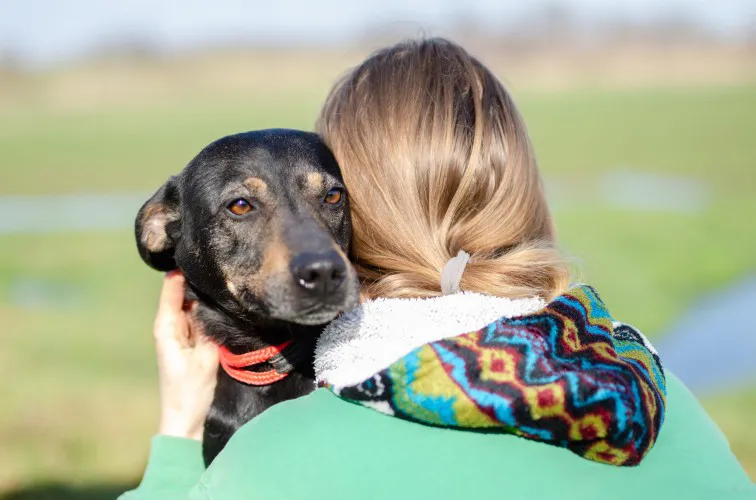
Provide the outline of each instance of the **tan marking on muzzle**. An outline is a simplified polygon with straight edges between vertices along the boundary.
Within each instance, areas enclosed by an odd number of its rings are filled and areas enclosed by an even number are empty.
[[[221,267],[227,289],[232,296],[238,300],[242,299],[242,291],[248,291],[258,296],[264,288],[258,278],[257,273],[248,276],[240,274],[237,269],[222,264]]]
[[[354,272],[354,269],[348,257],[339,245],[335,244],[333,246],[334,251],[341,257],[346,265],[347,275],[352,276]]]
[[[240,289],[247,290],[258,298],[264,298],[266,291],[266,284],[271,278],[284,280],[289,279],[289,267],[291,256],[290,249],[283,243],[280,233],[273,227],[271,233],[271,240],[263,253],[261,265],[257,271],[244,275],[240,275],[237,269],[235,273],[233,269],[225,268],[223,270],[227,285],[233,284],[236,292],[232,292],[238,297]]]
[[[279,235],[275,235],[273,239],[266,249],[263,258],[262,264],[259,273],[260,277],[263,281],[268,278],[283,274],[288,275],[288,271],[291,258],[291,253],[288,247],[284,244]]]
[[[337,253],[338,253],[340,257],[344,260],[346,264],[351,265],[348,257],[339,245],[334,244],[333,246],[333,250]]]

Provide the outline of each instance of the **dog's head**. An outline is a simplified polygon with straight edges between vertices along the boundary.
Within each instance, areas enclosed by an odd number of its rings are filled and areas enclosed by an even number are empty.
[[[228,136],[208,145],[176,176],[169,179],[142,207],[136,218],[136,236],[139,253],[148,266],[164,271],[180,268],[193,288],[231,313],[259,315],[300,324],[323,324],[357,304],[359,291],[356,274],[347,257],[351,231],[348,196],[337,163],[331,153],[316,134],[290,130],[264,130]]]

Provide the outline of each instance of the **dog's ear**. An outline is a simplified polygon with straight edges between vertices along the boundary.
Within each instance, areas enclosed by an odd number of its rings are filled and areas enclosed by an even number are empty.
[[[138,250],[141,257],[149,266],[157,270],[166,272],[177,268],[174,256],[175,247],[180,235],[179,195],[175,177],[171,177],[141,208],[137,215],[135,225],[135,232]]]

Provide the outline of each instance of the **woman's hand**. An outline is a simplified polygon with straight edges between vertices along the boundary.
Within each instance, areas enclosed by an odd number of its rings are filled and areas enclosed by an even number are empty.
[[[185,279],[179,271],[171,271],[165,276],[154,326],[158,367],[161,406],[160,433],[178,437],[202,440],[204,422],[213,397],[218,367],[218,354],[217,347],[203,335],[199,324],[193,320],[192,312],[197,303],[184,305],[184,297]]]

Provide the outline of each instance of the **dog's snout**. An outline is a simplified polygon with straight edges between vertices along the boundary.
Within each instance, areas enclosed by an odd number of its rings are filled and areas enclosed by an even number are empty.
[[[291,263],[291,271],[294,279],[300,287],[314,294],[323,295],[333,292],[342,284],[346,275],[346,264],[339,254],[333,251],[322,253],[303,253],[296,256]]]

